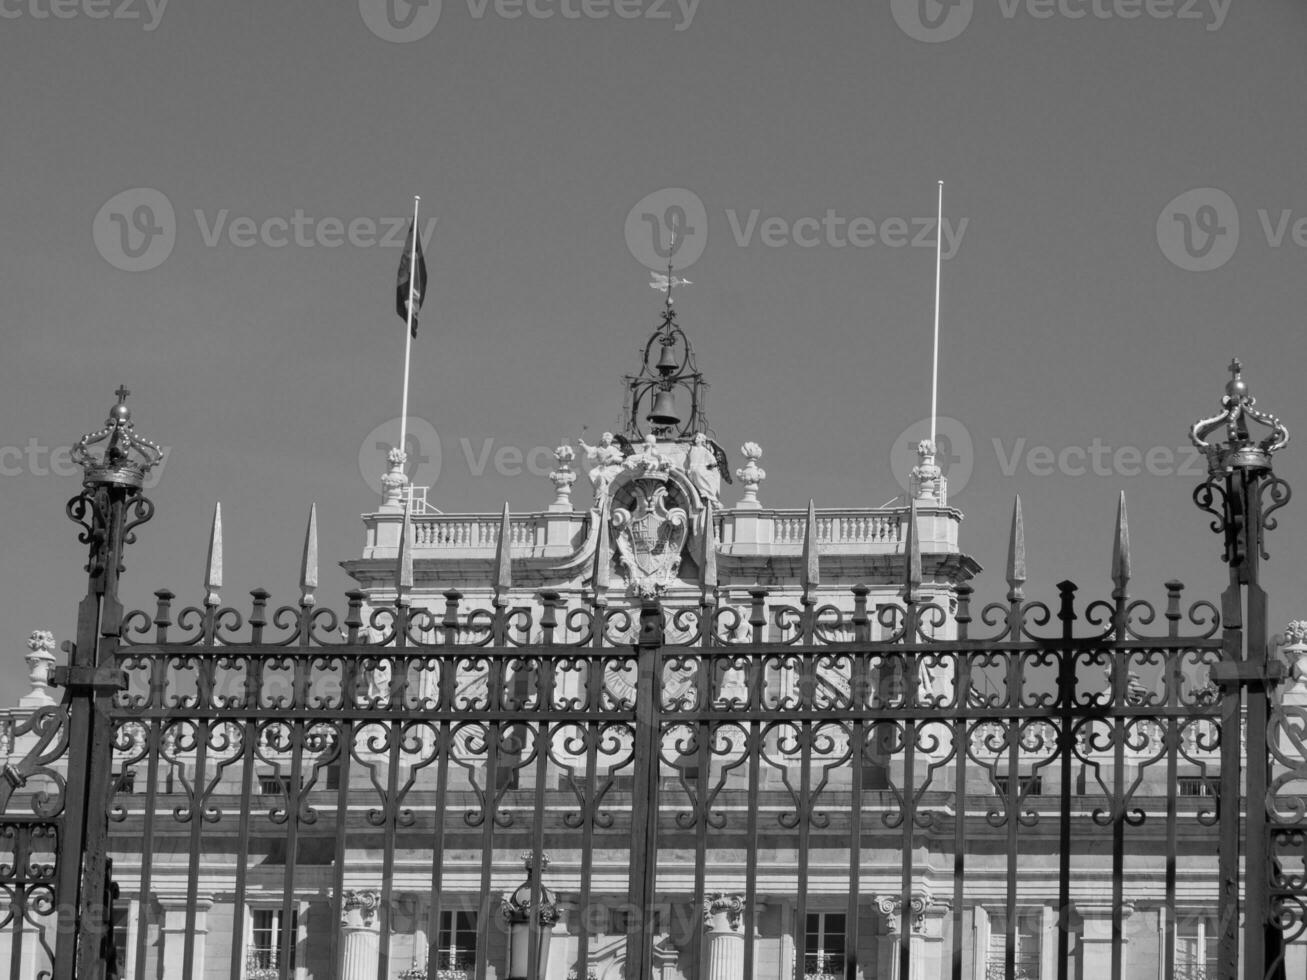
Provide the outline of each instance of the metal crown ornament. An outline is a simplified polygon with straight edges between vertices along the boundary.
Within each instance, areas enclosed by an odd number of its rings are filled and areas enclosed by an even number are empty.
[[[73,448],[71,454],[72,461],[82,467],[84,485],[108,484],[141,488],[147,472],[162,460],[163,451],[157,444],[137,434],[125,401],[130,391],[121,385],[115,393],[119,400],[110,410],[104,428],[83,436]],[[91,450],[102,445],[104,449],[97,454]]]
[[[1195,422],[1190,429],[1191,443],[1207,456],[1209,472],[1214,475],[1242,470],[1260,472],[1271,469],[1271,456],[1286,445],[1289,439],[1288,430],[1277,417],[1254,409],[1256,399],[1248,394],[1248,387],[1242,376],[1242,364],[1236,357],[1229,367],[1232,376],[1222,400],[1224,410],[1221,414]],[[1249,430],[1249,418],[1270,430],[1264,438],[1255,441]],[[1211,443],[1205,439],[1224,424],[1228,441]]]

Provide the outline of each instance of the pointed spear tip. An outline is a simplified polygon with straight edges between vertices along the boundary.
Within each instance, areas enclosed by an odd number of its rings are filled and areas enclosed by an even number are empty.
[[[820,555],[815,510],[815,502],[811,497],[808,506],[802,555],[803,559],[802,584],[805,596],[809,595],[812,589],[820,585]]]
[[[397,598],[402,594],[402,590],[412,588],[414,575],[411,542],[411,514],[410,509],[406,507],[404,512],[397,556],[397,569],[396,576]]]
[[[919,537],[918,532],[918,518],[917,503],[914,496],[909,502],[907,527],[904,546],[905,550],[905,599],[915,600],[923,580]]]
[[[1016,494],[1014,498],[1009,544],[1007,571],[1007,583],[1014,593],[1026,582],[1026,557],[1023,514],[1020,495]]]
[[[207,591],[206,602],[217,603],[218,599],[217,590],[221,588],[223,579],[223,551],[221,505],[219,500],[215,505],[206,561],[205,580],[204,584]]]
[[[1131,574],[1131,560],[1127,508],[1126,509],[1125,491],[1119,494],[1112,563],[1112,579],[1118,590],[1123,592],[1128,584]]]
[[[703,545],[700,563],[700,586],[705,595],[710,591],[716,588],[718,584],[718,578],[716,556],[715,525],[712,505],[711,501],[706,501],[704,515]]]
[[[512,586],[511,560],[511,518],[509,505],[506,500],[503,507],[499,539],[497,544],[496,555],[496,573],[495,588],[497,592],[504,592],[509,590]]]
[[[310,604],[314,601],[314,591],[318,585],[318,540],[316,502],[311,505],[302,554],[300,584],[302,592],[301,601]]]

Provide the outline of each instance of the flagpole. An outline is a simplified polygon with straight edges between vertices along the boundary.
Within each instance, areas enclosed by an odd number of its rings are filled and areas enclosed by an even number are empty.
[[[936,428],[939,349],[941,276],[943,226],[942,222],[943,214],[942,204],[944,181],[938,180],[938,206],[934,311],[934,331],[932,365],[931,429],[930,438],[933,453],[935,449]]]
[[[405,350],[400,442],[399,446],[400,452],[406,454],[406,438],[409,386],[414,297],[417,272],[416,257],[418,238],[418,216],[420,197],[415,195],[409,270],[409,294],[407,306],[407,318],[405,336]],[[408,502],[412,500],[412,487],[406,490]]]

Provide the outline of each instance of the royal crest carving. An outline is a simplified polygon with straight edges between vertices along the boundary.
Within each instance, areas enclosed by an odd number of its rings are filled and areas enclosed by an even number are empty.
[[[679,505],[676,488],[664,479],[649,477],[630,481],[614,499],[611,521],[620,561],[629,589],[646,598],[661,595],[675,581],[689,528],[689,519],[686,509]]]

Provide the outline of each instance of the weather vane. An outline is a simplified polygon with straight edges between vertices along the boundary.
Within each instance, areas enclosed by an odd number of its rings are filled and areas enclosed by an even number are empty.
[[[673,228],[668,246],[668,260],[667,273],[651,272],[651,288],[661,291],[665,291],[665,306],[670,309],[673,302],[673,289],[679,287],[693,284],[690,280],[673,275],[672,258],[677,250],[677,234]]]

